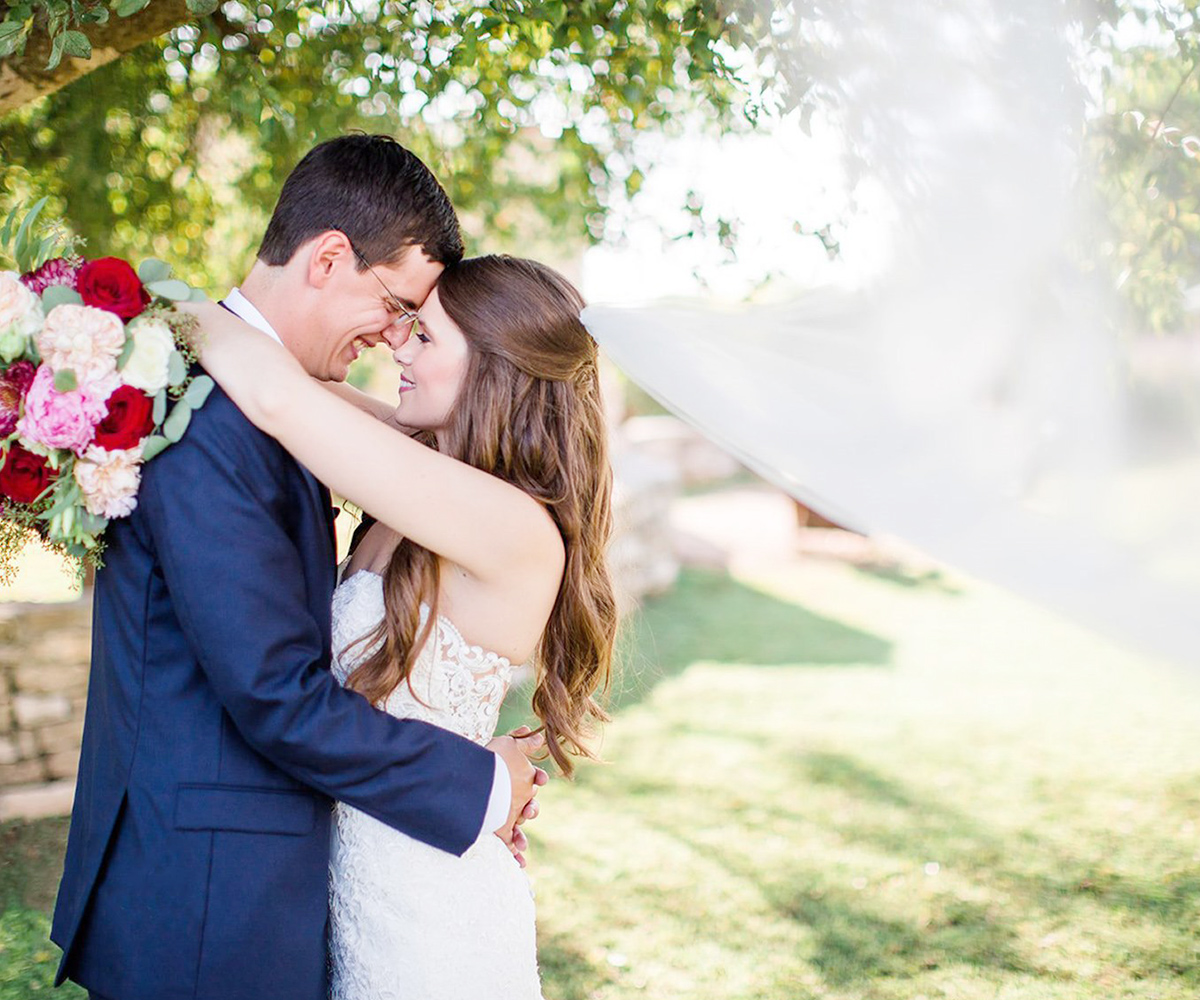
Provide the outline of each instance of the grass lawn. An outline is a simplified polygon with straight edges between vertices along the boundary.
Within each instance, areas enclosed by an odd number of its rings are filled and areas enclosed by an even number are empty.
[[[695,570],[631,622],[603,765],[586,765],[574,785],[553,781],[543,793],[544,816],[530,827],[545,993],[550,1000],[770,998],[781,1000],[1099,1000],[1200,996],[1200,681],[1195,674],[1130,653],[989,588],[936,573],[857,569],[838,561],[780,559],[732,576]],[[62,820],[1,827],[0,1000],[28,996],[47,984],[57,953],[43,938],[65,829]],[[514,698],[501,725],[514,725],[521,715]]]

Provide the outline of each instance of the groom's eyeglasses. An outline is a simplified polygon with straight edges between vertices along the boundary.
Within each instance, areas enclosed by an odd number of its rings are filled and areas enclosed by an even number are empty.
[[[394,323],[402,328],[407,324],[407,336],[411,337],[417,334],[420,328],[419,317],[405,306],[391,290],[358,249],[350,242],[350,247],[357,259],[376,279],[386,294],[385,302],[389,311],[394,313],[398,316]]]

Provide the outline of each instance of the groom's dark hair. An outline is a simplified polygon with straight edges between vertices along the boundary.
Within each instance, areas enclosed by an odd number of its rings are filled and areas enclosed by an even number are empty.
[[[327,230],[341,230],[369,265],[395,263],[409,246],[420,246],[429,259],[448,265],[461,260],[464,250],[458,222],[447,194],[422,161],[388,135],[347,134],[321,143],[307,153],[286,179],[258,253],[258,258],[273,267],[286,264],[302,244]],[[355,266],[364,269],[362,259]]]

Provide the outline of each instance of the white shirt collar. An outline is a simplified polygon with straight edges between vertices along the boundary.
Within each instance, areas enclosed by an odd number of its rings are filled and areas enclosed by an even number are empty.
[[[223,301],[225,306],[237,316],[281,344],[282,340],[271,325],[256,307],[240,292],[239,288],[235,286],[228,292]]]

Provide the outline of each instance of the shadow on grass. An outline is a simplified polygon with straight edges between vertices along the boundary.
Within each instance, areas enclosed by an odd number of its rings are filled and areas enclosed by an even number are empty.
[[[828,984],[841,987],[879,978],[898,979],[941,967],[966,965],[1009,972],[1031,971],[1016,950],[1017,933],[994,919],[983,905],[960,900],[950,905],[944,913],[922,925],[883,917],[872,913],[847,893],[825,889],[813,892],[790,886],[765,888],[765,896],[781,914],[805,924],[814,938],[813,963]]]
[[[829,666],[854,665],[885,666],[891,663],[893,645],[889,640],[748,587],[724,573],[689,569],[682,572],[675,587],[666,594],[652,598],[623,622],[615,659],[613,687],[607,708],[615,712],[640,702],[660,683],[699,661],[760,666]],[[520,724],[537,725],[528,707],[533,686],[526,684],[514,689],[506,702],[497,731],[506,732]]]
[[[873,562],[853,564],[853,569],[866,576],[909,589],[922,589],[935,590],[945,595],[957,596],[964,592],[962,588],[947,580],[942,571],[937,569],[914,571],[896,563]]]
[[[0,825],[0,908],[25,907],[48,912],[53,906],[61,873],[69,826],[69,817],[56,817],[33,821],[11,821]]]
[[[0,1000],[24,1000],[34,993],[54,994],[57,1000],[71,1000],[87,996],[84,991],[69,983],[56,992],[51,989],[60,956],[59,949],[49,941],[50,920],[48,914],[52,908],[61,872],[69,820],[63,816],[29,822],[13,821],[0,825]]]
[[[607,970],[591,962],[575,945],[567,935],[546,932],[539,926],[538,939],[538,966],[545,986],[556,1000],[588,1000],[596,995],[597,991],[612,980]]]
[[[845,867],[827,868],[820,855],[797,851],[760,860],[753,853],[729,851],[709,837],[697,836],[712,808],[711,790],[686,786],[624,785],[632,801],[647,803],[638,820],[748,885],[780,916],[803,926],[811,944],[806,957],[830,986],[852,990],[880,980],[900,981],[934,969],[965,965],[987,973],[1057,976],[1040,952],[1023,943],[1015,920],[1077,926],[1086,935],[1135,922],[1154,927],[1153,933],[1127,938],[1118,963],[1136,978],[1159,979],[1179,996],[1200,996],[1200,870],[1193,867],[1145,879],[1112,871],[1100,848],[1076,855],[1026,831],[998,831],[961,810],[847,754],[824,752],[796,754],[780,744],[779,759],[793,766],[795,797],[754,803],[759,823],[773,835],[825,844],[836,856],[844,843],[848,855],[863,849],[894,862],[882,866],[909,880],[907,890],[869,884],[851,890]],[[945,884],[931,882],[918,889],[911,880],[929,862],[938,862]],[[963,881],[986,892],[983,900],[963,898],[954,886]],[[675,919],[696,920],[696,934],[707,934],[703,913],[684,910]],[[804,789],[836,790],[845,800],[831,802],[827,794],[805,796]],[[653,804],[670,800],[669,814]],[[896,894],[919,893],[906,903]],[[910,916],[883,910],[898,907]],[[814,826],[831,834],[814,836]]]
[[[1023,909],[1075,919],[1080,902],[1158,924],[1161,933],[1154,946],[1129,950],[1128,963],[1151,972],[1167,973],[1196,988],[1200,980],[1200,869],[1170,873],[1159,880],[1138,878],[1112,871],[1105,856],[1072,856],[1025,833],[1004,838],[960,810],[911,790],[893,776],[885,775],[842,753],[810,752],[796,759],[797,782],[833,786],[869,807],[853,823],[838,827],[837,834],[850,843],[864,843],[898,857],[908,857],[917,865],[931,860],[969,874],[974,879],[998,883],[1006,892],[1025,899]],[[996,949],[1003,939],[985,934],[971,947],[1003,957]],[[965,914],[968,919],[958,921],[965,941],[971,941],[971,924],[985,925]]]

